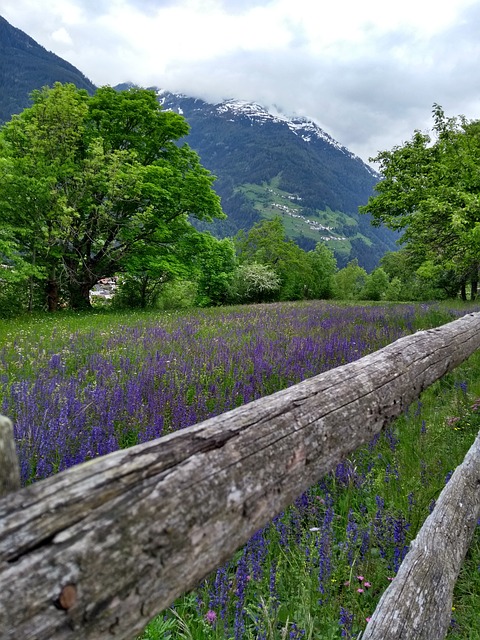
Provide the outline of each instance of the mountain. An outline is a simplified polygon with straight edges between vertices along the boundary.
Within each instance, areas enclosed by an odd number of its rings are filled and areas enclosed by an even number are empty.
[[[310,120],[270,112],[260,105],[237,100],[229,100],[214,104],[183,95],[157,90],[159,99],[164,108],[173,110],[183,115],[192,126],[187,143],[199,153],[203,165],[218,177],[214,187],[222,198],[222,205],[229,219],[213,223],[215,235],[232,235],[240,229],[247,229],[260,220],[278,215],[282,217],[288,235],[306,250],[313,249],[317,241],[326,242],[335,252],[340,267],[353,258],[369,271],[373,269],[386,251],[396,250],[395,234],[386,229],[371,226],[369,217],[357,214],[359,205],[365,204],[379,178],[375,171]],[[121,85],[118,89],[126,89],[129,85]]]
[[[218,177],[214,187],[222,199],[222,206],[229,218],[204,227],[220,237],[233,235],[240,229],[247,230],[260,220],[278,215],[282,217],[287,234],[306,250],[313,249],[318,241],[322,241],[334,249],[340,268],[355,257],[370,272],[386,251],[396,250],[395,235],[387,229],[372,227],[369,217],[358,215],[358,206],[366,203],[379,177],[369,166],[308,119],[287,116],[269,111],[260,105],[238,100],[229,100],[214,104],[193,97],[157,90],[158,98],[165,108],[175,110],[186,118],[192,128],[186,142],[199,153],[203,165]],[[26,34],[0,17],[0,124],[28,106],[31,91],[56,82],[70,82],[93,93],[96,87],[75,67],[42,47]],[[118,85],[117,90],[128,89],[132,84]]]
[[[23,32],[9,24],[4,18],[0,16],[0,124],[9,120],[12,115],[20,112],[29,105],[29,94],[35,89],[53,85],[56,81],[64,83],[70,82],[93,93],[96,87],[75,67],[56,55],[48,51]]]

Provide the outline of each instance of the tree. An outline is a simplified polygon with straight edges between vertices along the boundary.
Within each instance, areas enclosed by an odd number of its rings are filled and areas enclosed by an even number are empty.
[[[280,288],[281,284],[280,278],[269,266],[255,262],[245,263],[238,266],[232,284],[232,296],[234,301],[243,303],[248,302],[254,302],[256,303],[270,301]]]
[[[452,271],[447,271],[442,263],[435,264],[430,260],[421,261],[418,256],[410,252],[408,245],[396,252],[387,252],[380,261],[381,266],[391,280],[385,296],[386,300],[419,301],[436,300],[454,296],[458,291],[460,284],[457,275]]]
[[[337,269],[337,265],[334,252],[323,243],[317,242],[315,250],[308,252],[307,255],[312,266],[313,272],[313,282],[311,294],[310,298],[321,299],[329,299],[333,297],[334,285],[334,276]]]
[[[371,214],[376,225],[383,223],[392,229],[404,231],[400,242],[405,244],[411,257],[419,266],[423,263],[435,264],[456,283],[456,290],[460,289],[465,298],[466,281],[471,281],[473,296],[477,289],[480,248],[480,176],[478,170],[480,159],[480,121],[467,121],[464,117],[446,118],[440,105],[434,105],[433,112],[434,121],[433,136],[416,131],[410,141],[389,151],[382,151],[373,160],[379,163],[383,179],[375,187],[377,192],[359,212]]]
[[[35,265],[31,265],[23,258],[21,249],[15,241],[11,239],[13,236],[12,229],[5,225],[0,227],[0,317],[4,318],[17,315],[23,308],[32,309],[35,295],[34,278],[42,275]]]
[[[343,300],[351,300],[360,298],[360,294],[365,284],[367,277],[366,271],[358,265],[357,259],[354,259],[347,264],[347,266],[337,272],[334,278],[334,288],[335,298]]]
[[[184,235],[191,232],[190,216],[205,221],[223,217],[218,196],[212,190],[214,177],[201,165],[197,154],[179,140],[188,133],[188,125],[183,117],[175,113],[162,110],[153,91],[138,89],[120,93],[109,87],[98,89],[94,97],[70,84],[57,84],[32,93],[33,105],[7,123],[0,132],[0,204],[4,223],[12,232],[11,240],[20,247],[23,260],[34,266],[44,281],[49,309],[54,310],[58,305],[61,289],[65,289],[70,305],[74,308],[89,307],[89,290],[101,279],[122,271],[141,277],[147,269],[161,270],[166,260],[170,262],[176,246]]]
[[[276,299],[283,300],[294,300],[318,298],[331,296],[331,278],[336,268],[336,263],[332,252],[322,244],[318,244],[315,250],[307,253],[292,241],[287,239],[281,218],[277,217],[270,220],[265,220],[255,225],[246,233],[242,231],[235,237],[235,245],[240,263],[255,263],[265,265],[276,273],[281,283],[276,294]]]
[[[389,278],[386,272],[380,267],[379,267],[370,274],[366,276],[364,285],[360,295],[361,299],[366,300],[379,301],[385,298],[389,283]]]
[[[197,298],[196,302],[199,306],[220,305],[228,301],[237,263],[233,240],[229,238],[218,239],[207,232],[193,233],[187,236],[183,248],[185,264],[189,267],[191,279],[197,283]]]
[[[203,306],[208,305],[218,305],[226,303],[230,296],[231,287],[237,263],[233,241],[228,238],[217,240],[208,233],[209,243],[199,255],[200,261],[199,273],[197,277],[198,292],[199,298],[196,302]]]

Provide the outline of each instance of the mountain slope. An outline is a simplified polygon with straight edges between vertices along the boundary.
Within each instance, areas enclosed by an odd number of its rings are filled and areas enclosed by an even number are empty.
[[[222,198],[222,206],[229,218],[225,221],[218,221],[206,227],[218,236],[234,235],[239,229],[248,229],[261,219],[281,215],[289,236],[306,250],[312,249],[318,241],[325,242],[334,249],[340,267],[355,256],[367,270],[373,269],[386,251],[395,249],[395,235],[386,229],[371,227],[369,217],[358,215],[358,206],[366,203],[378,178],[377,174],[360,159],[334,140],[314,123],[304,118],[288,118],[281,114],[270,113],[260,105],[234,100],[213,104],[195,98],[159,91],[158,96],[164,107],[183,114],[192,128],[186,142],[199,153],[203,165],[218,177],[214,187]],[[29,105],[29,95],[32,90],[57,82],[70,82],[93,93],[96,87],[75,67],[42,47],[27,35],[0,17],[0,124]],[[128,89],[130,85],[125,84],[116,89]]]
[[[222,198],[222,205],[228,216],[228,221],[215,223],[215,230],[220,235],[230,235],[241,228],[247,229],[260,219],[279,215],[283,218],[287,233],[305,249],[312,249],[318,240],[326,242],[334,249],[340,267],[355,256],[367,270],[373,269],[386,251],[395,249],[395,235],[386,229],[372,227],[369,218],[358,214],[358,206],[366,203],[379,177],[374,170],[347,149],[338,143],[313,122],[303,118],[288,118],[280,114],[271,114],[260,105],[233,100],[212,104],[190,97],[159,91],[159,99],[165,108],[172,109],[184,115],[192,128],[186,142],[200,154],[202,163],[218,177],[215,187]]]
[[[29,94],[35,89],[39,89],[46,85],[52,86],[56,81],[64,83],[70,82],[93,93],[96,87],[75,67],[56,55],[48,51],[23,32],[9,24],[4,18],[0,16],[0,124],[9,120],[13,114],[21,112],[25,108],[29,106]]]

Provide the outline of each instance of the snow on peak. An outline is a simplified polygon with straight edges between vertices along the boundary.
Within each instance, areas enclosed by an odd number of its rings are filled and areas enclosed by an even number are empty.
[[[160,88],[156,88],[156,92],[157,98],[160,104],[164,104],[166,100],[171,100],[172,98],[181,99],[185,99],[189,97],[185,94],[180,93],[176,93]]]
[[[256,121],[269,121],[281,123],[285,123],[290,129],[294,133],[307,142],[309,142],[316,138],[321,139],[346,154],[352,156],[354,155],[345,147],[340,144],[324,131],[313,121],[301,116],[289,117],[274,109],[269,110],[258,103],[232,99],[224,101],[215,105],[217,112],[222,113],[231,113],[237,115],[242,115]]]

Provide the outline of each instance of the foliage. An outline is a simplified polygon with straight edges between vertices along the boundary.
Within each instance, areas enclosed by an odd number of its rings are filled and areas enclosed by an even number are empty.
[[[383,299],[386,299],[389,286],[389,278],[386,272],[380,267],[379,267],[366,277],[362,291],[360,293],[360,299],[366,300],[379,301]]]
[[[447,118],[439,105],[433,105],[434,138],[417,130],[410,141],[389,151],[381,151],[374,160],[380,164],[383,179],[375,187],[376,193],[360,211],[372,215],[375,224],[383,223],[392,229],[403,231],[402,241],[417,264],[435,265],[435,272],[430,268],[424,269],[431,281],[437,281],[438,288],[446,288],[447,295],[455,295],[460,289],[464,298],[466,281],[472,281],[472,294],[476,294],[478,278],[480,239],[480,219],[479,215],[480,181],[478,174],[478,165],[480,161],[480,121],[467,121],[464,117]]]
[[[250,302],[265,302],[271,300],[280,288],[281,282],[275,271],[266,265],[255,262],[240,264],[235,273],[231,289],[231,296],[233,300],[241,303]]]
[[[316,299],[331,299],[333,296],[334,282],[334,278],[337,268],[336,260],[333,251],[328,248],[325,244],[319,242],[313,251],[307,253],[313,272],[313,276],[311,284],[311,294],[309,297]]]
[[[4,213],[3,223],[8,225],[24,259],[43,273],[50,310],[58,306],[61,286],[65,287],[71,308],[89,307],[89,290],[101,278],[123,271],[144,283],[146,279],[154,280],[180,268],[176,252],[179,241],[193,231],[188,216],[206,220],[223,216],[218,197],[212,190],[213,177],[201,166],[197,155],[185,144],[178,146],[177,141],[188,133],[187,121],[177,114],[162,110],[153,91],[135,89],[121,94],[109,87],[100,88],[93,97],[71,85],[56,83],[54,87],[35,91],[32,96],[33,106],[14,118],[2,129],[0,141],[0,204]]]
[[[191,236],[185,250],[184,258],[185,262],[190,264],[191,275],[197,286],[197,297],[196,302],[198,306],[220,305],[226,303],[230,297],[231,288],[237,264],[233,240],[227,238],[218,240],[209,233],[198,233]]]
[[[198,300],[198,290],[197,283],[187,280],[174,280],[164,285],[156,301],[156,306],[160,309],[168,311],[168,310],[174,310],[193,308]]]
[[[450,272],[445,272],[439,264],[434,270],[428,269],[428,263],[422,263],[412,255],[407,247],[395,252],[389,252],[384,255],[380,263],[382,268],[388,275],[390,279],[390,284],[385,295],[387,300],[418,301],[442,300],[449,296],[454,298],[458,289],[458,285]]]
[[[296,300],[318,298],[329,298],[332,294],[332,280],[336,267],[336,262],[332,252],[325,246],[319,243],[313,251],[305,252],[292,241],[287,239],[281,219],[278,217],[255,224],[247,233],[239,232],[234,240],[238,257],[240,263],[253,263],[265,265],[277,274],[280,284],[275,300]]]
[[[336,273],[334,279],[334,292],[335,298],[343,300],[350,300],[359,299],[364,288],[367,278],[367,274],[365,270],[359,266],[357,259],[349,262],[347,266]]]

